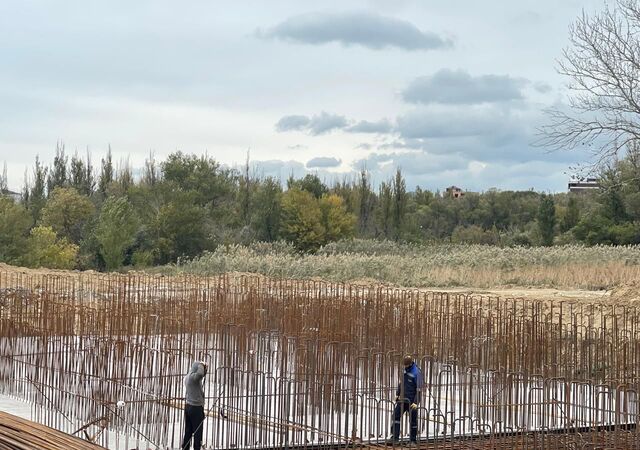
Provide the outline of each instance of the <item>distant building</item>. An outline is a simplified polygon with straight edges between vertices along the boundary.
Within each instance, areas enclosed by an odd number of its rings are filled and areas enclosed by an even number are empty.
[[[0,196],[5,196],[10,198],[15,202],[17,203],[21,201],[22,197],[21,193],[14,192],[10,190],[3,190],[0,192]]]
[[[568,186],[568,191],[574,193],[578,193],[596,190],[600,188],[599,181],[595,178],[587,178],[585,179],[578,179],[569,181]]]
[[[451,186],[446,188],[446,195],[452,198],[460,198],[464,196],[465,192],[460,188],[456,186]]]

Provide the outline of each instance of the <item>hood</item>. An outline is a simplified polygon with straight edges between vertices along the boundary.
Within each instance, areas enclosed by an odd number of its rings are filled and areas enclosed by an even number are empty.
[[[196,361],[196,362],[193,363],[190,370],[190,373],[196,373],[200,367],[201,365],[201,363]]]

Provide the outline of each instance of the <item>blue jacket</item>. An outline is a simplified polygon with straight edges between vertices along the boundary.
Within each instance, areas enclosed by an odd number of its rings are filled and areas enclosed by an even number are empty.
[[[403,378],[403,383],[399,383],[396,393],[400,401],[407,401],[418,404],[421,400],[421,390],[423,386],[423,379],[422,372],[414,362],[410,367],[404,369]]]

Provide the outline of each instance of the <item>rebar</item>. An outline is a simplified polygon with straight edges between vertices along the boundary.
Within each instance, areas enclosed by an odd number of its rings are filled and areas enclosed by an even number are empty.
[[[597,303],[514,299],[312,281],[284,280],[250,276],[223,276],[219,277],[26,273],[0,271],[0,393],[32,403],[32,420],[111,448],[179,448],[184,404],[182,380],[194,360],[204,360],[210,368],[205,381],[207,417],[204,424],[204,441],[209,448],[252,448],[378,446],[390,434],[396,387],[401,381],[402,357],[411,353],[424,374],[425,385],[419,410],[419,438],[427,448],[586,448],[640,449],[640,437],[636,430],[640,384],[640,311],[632,306]],[[408,436],[408,424],[403,423],[402,436]]]

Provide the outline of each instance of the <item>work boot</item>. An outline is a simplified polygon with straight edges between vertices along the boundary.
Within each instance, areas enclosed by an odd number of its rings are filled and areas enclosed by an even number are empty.
[[[386,440],[386,444],[389,445],[393,445],[395,446],[400,444],[399,438],[395,437],[391,437]]]
[[[417,446],[418,446],[416,441],[411,441],[410,443],[409,441],[408,447],[411,448],[417,448]]]

